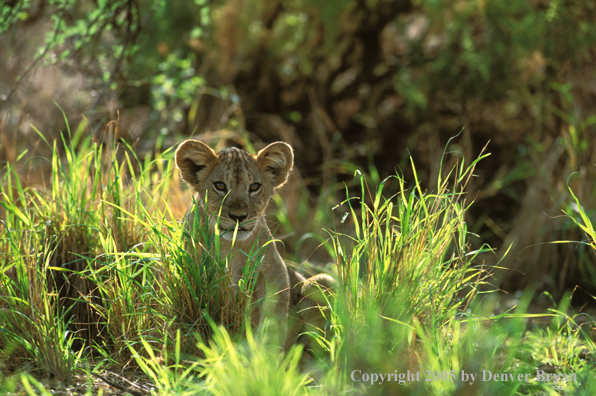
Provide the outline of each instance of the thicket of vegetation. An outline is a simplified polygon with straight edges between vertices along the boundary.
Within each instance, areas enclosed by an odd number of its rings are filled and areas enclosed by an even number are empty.
[[[594,319],[571,308],[592,303],[596,280],[593,226],[595,184],[596,76],[592,67],[596,53],[596,5],[576,0],[399,1],[125,0],[12,0],[0,4],[0,191],[0,392],[43,393],[54,386],[39,378],[56,377],[64,384],[60,392],[98,393],[102,378],[133,392],[235,394],[352,393],[473,394],[593,394]],[[244,312],[228,310],[236,296],[226,293],[225,258],[208,259],[183,250],[189,238],[178,223],[191,200],[171,164],[173,146],[191,135],[220,149],[233,144],[250,150],[281,139],[295,148],[296,166],[291,182],[273,199],[269,218],[283,244],[282,255],[304,271],[330,271],[341,285],[327,312],[327,328],[310,335],[313,352],[298,346],[282,353],[267,344],[267,334],[242,334]],[[468,373],[576,373],[577,382],[510,381],[463,383],[460,371]],[[352,374],[400,372],[420,370],[421,382],[368,384],[353,381]],[[487,155],[478,163],[463,160],[477,157],[489,140]],[[444,380],[426,382],[426,369]],[[129,370],[121,379],[122,367],[140,369],[139,377]],[[494,291],[501,287],[512,293],[506,298]],[[217,245],[204,231],[199,239]]]
[[[465,126],[458,148],[470,159],[490,140],[491,157],[468,186],[477,203],[467,217],[479,239],[471,241],[478,247],[486,241],[503,252],[512,244],[511,255],[484,258],[516,270],[498,275],[512,291],[531,283],[558,296],[578,284],[589,290],[595,286],[593,255],[582,246],[549,245],[551,240],[583,240],[582,231],[560,215],[562,208],[575,214],[567,187],[567,178],[585,206],[593,201],[595,97],[593,63],[595,52],[596,9],[592,3],[572,0],[476,1],[465,2],[353,0],[339,2],[234,0],[165,2],[156,0],[78,1],[8,1],[2,8],[0,48],[3,52],[0,111],[0,159],[13,163],[18,154],[29,148],[29,157],[52,155],[31,129],[31,123],[52,139],[65,127],[59,104],[73,123],[85,117],[96,140],[124,139],[142,153],[153,150],[156,140],[169,148],[191,133],[220,145],[243,143],[210,133],[223,127],[247,131],[254,142],[282,139],[294,146],[302,182],[315,194],[330,187],[330,180],[351,180],[353,164],[377,172],[381,179],[406,167],[409,152],[416,160],[424,188],[435,189],[442,149],[448,140]],[[42,183],[37,172],[29,183]]]
[[[138,159],[130,146],[94,145],[80,125],[68,145],[65,139],[52,145],[52,188],[45,190],[24,188],[13,166],[6,168],[1,191],[4,211],[0,289],[0,344],[2,348],[2,391],[41,394],[76,392],[94,394],[107,384],[132,394],[332,394],[357,393],[460,394],[463,390],[485,394],[591,394],[593,390],[593,326],[579,314],[569,314],[569,295],[544,313],[530,314],[528,309],[533,293],[528,291],[507,308],[494,292],[483,298],[493,270],[477,258],[490,247],[471,251],[465,215],[471,204],[464,188],[485,156],[440,173],[435,192],[425,193],[417,182],[409,187],[402,175],[396,174],[371,189],[364,174],[356,172],[361,194],[348,198],[335,208],[323,207],[330,217],[325,245],[331,258],[329,271],[337,276],[340,286],[324,313],[327,323],[302,336],[310,339],[308,352],[301,342],[282,352],[263,325],[254,335],[249,325],[249,290],[234,293],[225,270],[228,258],[217,254],[219,238],[201,227],[191,236],[172,212],[170,203],[186,193],[180,190],[179,174],[173,169],[173,151]],[[523,381],[480,381],[489,372],[529,378]],[[372,380],[372,374],[405,373],[392,381]],[[271,211],[271,217],[282,223],[288,208]],[[549,324],[527,328],[532,319],[550,319]],[[399,192],[389,199],[383,195],[390,185]],[[476,382],[463,380],[464,373],[478,375]],[[554,376],[549,381],[536,379],[539,372]],[[554,375],[574,375],[569,381],[555,380]],[[408,370],[416,375],[416,380],[405,381]],[[43,378],[57,378],[59,385],[48,383]],[[247,260],[255,260],[257,252],[248,252]],[[306,191],[296,198],[308,202]],[[61,161],[59,145],[66,156]]]

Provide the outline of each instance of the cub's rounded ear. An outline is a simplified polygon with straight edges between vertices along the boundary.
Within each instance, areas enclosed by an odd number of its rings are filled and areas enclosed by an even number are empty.
[[[269,145],[257,153],[257,161],[262,169],[271,176],[273,185],[276,188],[282,186],[287,180],[289,173],[293,167],[293,151],[290,145],[284,142],[276,142]]]
[[[204,143],[196,140],[187,140],[180,144],[180,145],[176,151],[175,158],[176,167],[180,170],[182,179],[192,187],[197,188],[200,181],[201,174],[206,174],[216,159],[216,153],[208,146]]]

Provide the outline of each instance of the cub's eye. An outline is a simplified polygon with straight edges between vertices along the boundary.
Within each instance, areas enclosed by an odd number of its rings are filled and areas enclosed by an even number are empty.
[[[214,185],[217,190],[224,192],[226,191],[226,187],[225,183],[221,182],[214,182]]]
[[[261,186],[261,184],[259,183],[254,183],[250,185],[249,190],[251,192],[255,192],[259,190]]]

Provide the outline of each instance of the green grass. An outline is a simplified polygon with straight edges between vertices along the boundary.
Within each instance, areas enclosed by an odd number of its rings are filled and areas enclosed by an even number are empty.
[[[99,146],[83,136],[84,123],[71,134],[68,130],[61,141],[53,142],[52,171],[48,185],[28,188],[10,163],[1,172],[0,309],[0,391],[42,395],[60,391],[47,380],[53,377],[65,385],[88,381],[88,395],[105,372],[125,372],[153,394],[272,395],[317,394],[560,395],[595,394],[593,318],[569,309],[569,294],[542,314],[529,313],[533,292],[528,289],[510,309],[502,309],[504,298],[490,284],[492,268],[484,266],[478,255],[492,251],[488,245],[472,252],[465,215],[472,202],[465,192],[466,183],[485,155],[440,174],[437,191],[424,191],[418,179],[409,185],[400,174],[381,181],[357,171],[355,187],[346,188],[346,200],[332,205],[333,196],[323,192],[314,209],[309,210],[309,196],[300,188],[294,200],[298,215],[317,220],[294,225],[291,212],[279,197],[275,198],[276,219],[293,237],[288,245],[301,249],[308,238],[320,244],[330,259],[327,267],[340,282],[335,297],[328,300],[323,329],[309,331],[309,352],[300,343],[283,352],[271,336],[275,330],[264,326],[254,333],[247,324],[252,306],[250,299],[255,274],[248,267],[238,293],[232,291],[226,269],[227,259],[219,253],[219,235],[210,235],[207,226],[196,219],[191,233],[180,221],[189,197],[173,168],[173,150],[138,158],[129,146]],[[576,382],[536,382],[536,372],[575,375]],[[593,238],[593,227],[578,201],[580,217],[574,220]],[[258,261],[259,247],[254,246],[246,259]],[[481,381],[489,372],[500,380]],[[388,189],[398,192],[390,197],[383,194]],[[298,260],[294,251],[285,254]]]

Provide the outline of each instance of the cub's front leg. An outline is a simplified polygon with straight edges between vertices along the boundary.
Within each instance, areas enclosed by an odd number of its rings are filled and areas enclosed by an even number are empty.
[[[259,303],[259,309],[253,312],[252,321],[253,327],[267,323],[266,319],[273,319],[267,324],[273,326],[270,332],[277,337],[279,342],[283,343],[285,339],[287,331],[287,321],[290,299],[289,279],[285,265],[273,264],[268,265],[264,264],[259,273],[257,279],[254,296],[254,300]]]

